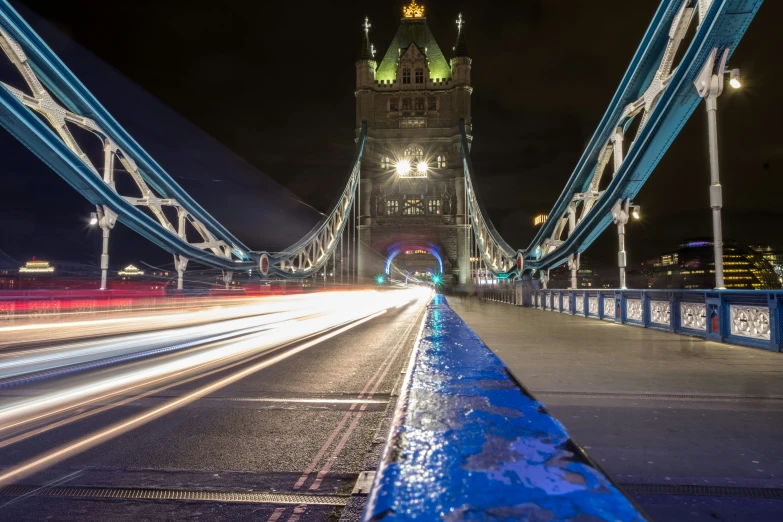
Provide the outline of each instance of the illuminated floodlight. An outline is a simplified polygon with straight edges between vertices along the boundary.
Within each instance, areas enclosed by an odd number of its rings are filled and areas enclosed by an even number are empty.
[[[396,163],[396,170],[398,174],[403,175],[408,175],[411,171],[411,164],[409,160],[402,160]]]
[[[639,206],[634,206],[633,208],[632,215],[634,219],[639,220],[640,218],[640,213],[641,207]]]
[[[428,169],[428,164],[424,161],[419,161],[417,166],[416,169],[420,174],[424,174],[426,173]]]
[[[730,73],[730,79],[729,83],[733,89],[740,89],[742,85],[740,79],[740,69],[733,69]]]
[[[92,212],[90,215],[90,219],[89,224],[92,226],[98,224],[98,216],[96,212]]]

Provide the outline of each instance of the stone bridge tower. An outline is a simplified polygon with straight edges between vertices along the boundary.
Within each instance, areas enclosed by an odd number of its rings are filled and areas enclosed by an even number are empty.
[[[363,45],[356,63],[356,125],[358,134],[363,121],[367,122],[368,134],[361,170],[358,236],[358,268],[361,281],[391,269],[393,277],[399,279],[410,273],[443,272],[443,281],[464,284],[469,280],[470,253],[468,221],[465,202],[465,184],[459,130],[460,119],[464,119],[471,135],[471,63],[464,40],[461,14],[458,20],[457,41],[448,60],[436,42],[427,24],[423,7],[414,1],[403,9],[403,17],[394,39],[380,62],[375,60],[375,51],[369,40],[369,22],[365,20]]]

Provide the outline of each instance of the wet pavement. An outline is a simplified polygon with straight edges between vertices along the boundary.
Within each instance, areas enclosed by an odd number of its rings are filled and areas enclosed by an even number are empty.
[[[634,485],[634,497],[654,520],[668,522],[683,520],[783,521],[783,427],[783,354],[705,341],[676,334],[467,298],[448,298],[449,304],[507,365],[515,375],[566,427],[572,436],[618,483]],[[684,488],[671,488],[686,485],[714,486],[711,493],[688,496]],[[669,486],[670,494],[637,493],[646,487],[652,492],[657,485]]]

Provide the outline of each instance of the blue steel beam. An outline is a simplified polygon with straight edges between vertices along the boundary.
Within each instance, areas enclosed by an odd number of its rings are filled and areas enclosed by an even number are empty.
[[[564,263],[570,254],[584,251],[612,221],[611,209],[617,200],[635,197],[663,155],[700,102],[694,83],[714,48],[719,50],[719,56],[726,48],[731,56],[763,0],[713,0],[700,16],[700,24],[690,45],[660,96],[645,116],[646,121],[612,180],[592,209],[576,226],[572,233],[550,253],[541,253],[546,239],[551,237],[566,214],[575,195],[586,191],[600,159],[599,154],[620,121],[627,107],[645,93],[652,82],[670,38],[669,31],[684,4],[696,7],[696,0],[664,0],[655,15],[609,107],[572,175],[549,215],[550,219],[539,231],[530,245],[521,252],[525,257],[525,269],[548,269]],[[699,3],[706,5],[708,1],[703,0]]]
[[[165,171],[119,124],[11,6],[4,0],[0,0],[0,44],[12,63],[18,68],[33,91],[31,95],[8,86],[0,86],[0,122],[4,127],[90,202],[104,207],[117,215],[117,219],[158,246],[172,253],[214,268],[236,270],[256,267],[262,258],[269,274],[285,277],[304,278],[316,273],[325,264],[337,245],[354,203],[366,133],[366,123],[359,137],[351,171],[344,189],[331,212],[308,234],[286,250],[278,253],[252,252],[187,194]],[[97,135],[104,143],[104,174],[102,180],[99,167],[92,165],[65,124],[77,125]],[[115,190],[112,172],[114,161],[121,161],[142,191],[142,198],[125,198]],[[204,239],[201,243],[188,242],[185,230],[188,221]],[[168,221],[162,210],[164,206],[174,207],[178,213],[178,228]],[[158,222],[140,210],[138,206],[147,206],[157,218]],[[38,117],[40,113],[52,126],[48,126]]]
[[[70,111],[93,120],[127,154],[140,166],[141,173],[147,183],[156,190],[161,197],[175,199],[218,238],[230,245],[240,260],[251,261],[249,249],[190,197],[148,153],[129,135],[57,56],[10,5],[6,0],[0,0],[0,25],[23,49],[31,66],[43,83]],[[234,262],[229,265],[221,261],[212,261],[209,254],[203,252],[199,255],[191,251],[191,257],[209,265],[216,265],[220,268],[240,268]],[[110,205],[118,203],[114,197],[106,201],[93,203]],[[183,246],[181,251],[171,252],[186,255],[188,248]],[[153,236],[147,238],[160,244]],[[42,154],[33,151],[46,161]],[[137,209],[133,213],[142,214]]]

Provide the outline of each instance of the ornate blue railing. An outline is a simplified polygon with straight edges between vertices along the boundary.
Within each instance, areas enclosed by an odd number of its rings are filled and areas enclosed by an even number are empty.
[[[783,352],[783,314],[783,291],[697,290],[583,290],[550,289],[532,291],[529,296],[519,296],[518,303],[541,309],[613,322],[651,328],[704,338],[708,340],[742,345]],[[516,292],[522,293],[521,285]]]

